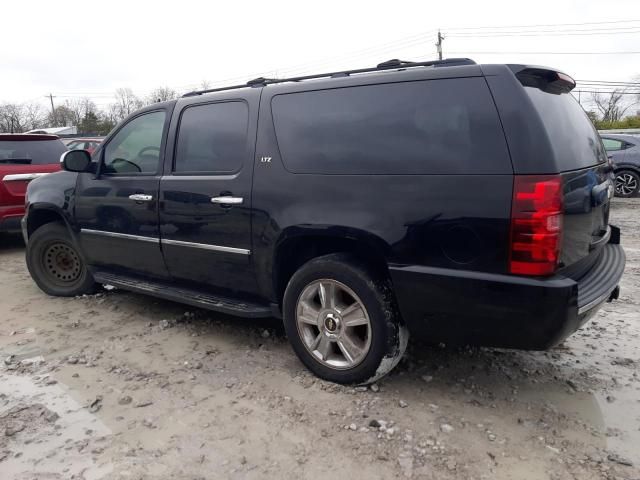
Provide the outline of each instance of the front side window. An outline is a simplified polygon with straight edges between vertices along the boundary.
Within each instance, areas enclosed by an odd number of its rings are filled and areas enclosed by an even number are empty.
[[[622,150],[623,148],[623,142],[621,141],[607,138],[603,138],[602,140],[605,148],[608,152]]]
[[[178,173],[231,173],[239,170],[247,153],[248,109],[246,103],[238,101],[206,104],[187,107],[182,114],[178,133],[174,166],[174,171]]]
[[[104,158],[103,173],[118,174],[151,174],[157,172],[160,160],[162,137],[165,119],[165,111],[159,111],[140,115],[129,122],[122,128],[117,133],[106,146],[104,152]]]

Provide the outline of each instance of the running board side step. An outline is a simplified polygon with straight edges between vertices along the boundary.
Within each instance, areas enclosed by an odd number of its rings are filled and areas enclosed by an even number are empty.
[[[128,276],[119,275],[101,271],[97,271],[93,273],[96,283],[107,284],[125,290],[148,295],[197,307],[232,315],[246,317],[270,317],[274,315],[268,304],[264,305],[253,303],[243,302],[233,299],[189,289],[176,287],[169,284],[155,281]]]

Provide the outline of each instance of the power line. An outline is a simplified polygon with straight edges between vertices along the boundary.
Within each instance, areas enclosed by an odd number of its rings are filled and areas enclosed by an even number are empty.
[[[640,51],[625,51],[591,52],[557,52],[541,51],[535,52],[531,51],[527,52],[505,51],[459,51],[455,52],[448,52],[454,54],[466,55],[471,54],[501,54],[524,55],[530,54],[539,55],[609,55],[640,54]]]
[[[607,21],[593,22],[571,23],[549,24],[531,24],[527,25],[493,26],[463,27],[455,27],[445,28],[446,31],[463,30],[485,30],[489,29],[492,30],[508,28],[524,28],[547,27],[559,27],[574,26],[597,25],[629,23],[635,23],[640,22],[640,19],[634,19],[632,20],[621,20]]]
[[[594,84],[598,84],[605,85],[609,84],[622,85],[629,85],[631,86],[636,85],[640,86],[640,82],[615,81],[599,80],[583,80],[577,79],[576,82],[581,83],[588,84],[586,83]]]
[[[640,85],[634,84],[607,84],[591,83],[587,83],[577,82],[579,86],[580,85],[586,87],[594,87],[619,88],[640,88]]]
[[[640,95],[640,91],[626,92],[615,91],[593,90],[589,90],[578,88],[572,91],[586,93],[607,94],[632,95]]]
[[[455,38],[483,38],[506,37],[527,37],[550,36],[583,36],[587,35],[592,36],[615,35],[628,35],[640,33],[640,28],[632,31],[597,32],[562,32],[558,31],[546,32],[533,32],[511,33],[478,34],[451,34],[448,36]]]
[[[636,30],[640,28],[640,24],[621,27],[614,27],[582,28],[566,28],[566,27],[550,29],[543,29],[532,27],[526,27],[530,29],[519,28],[516,30],[503,30],[481,31],[466,31],[455,29],[449,29],[446,31],[462,35],[482,35],[505,34],[534,33],[552,33],[560,31],[565,32],[603,32],[601,31],[610,32]]]

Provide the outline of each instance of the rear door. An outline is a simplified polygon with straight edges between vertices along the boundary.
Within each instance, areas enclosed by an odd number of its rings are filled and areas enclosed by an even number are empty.
[[[172,277],[183,282],[193,282],[197,285],[253,293],[256,289],[254,277],[250,264],[251,246],[251,192],[256,131],[260,89],[249,89],[230,98],[216,100],[210,96],[208,100],[198,97],[183,100],[175,109],[169,136],[172,140],[167,149],[166,173],[160,181],[160,226],[162,249],[167,267]]]
[[[541,119],[552,151],[556,172],[539,172],[543,173],[560,173],[563,181],[564,217],[561,266],[569,266],[588,256],[606,243],[610,233],[608,226],[610,203],[614,190],[612,177],[607,160],[607,154],[598,133],[581,106],[570,93],[550,93],[539,88],[526,86],[525,90]]]

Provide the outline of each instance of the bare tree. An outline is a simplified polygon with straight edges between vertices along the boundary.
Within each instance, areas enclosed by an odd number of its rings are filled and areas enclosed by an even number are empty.
[[[49,111],[48,118],[48,124],[52,126],[72,126],[77,125],[76,120],[75,114],[72,109],[65,104],[55,107],[55,112],[53,115]]]
[[[4,103],[0,105],[0,132],[17,133],[21,133],[33,129],[42,127],[46,123],[42,108],[38,103],[27,103],[23,104],[13,103]]]
[[[610,94],[603,94],[595,92],[592,95],[592,99],[596,107],[602,115],[602,120],[606,122],[613,122],[621,120],[628,109],[637,102],[625,102],[627,93],[626,89],[614,89]]]
[[[166,101],[171,100],[178,98],[178,93],[174,90],[169,87],[159,87],[153,90],[149,95],[146,100],[146,104],[150,104],[158,102]]]
[[[107,122],[114,125],[120,121],[120,109],[118,105],[114,103],[109,105],[102,113],[103,119]]]
[[[116,89],[115,96],[116,100],[114,104],[110,105],[109,110],[110,115],[115,115],[115,120],[119,121],[125,118],[130,114],[143,106],[143,102],[136,96],[130,88],[120,88]]]
[[[71,120],[71,124],[78,127],[88,115],[97,113],[97,108],[94,102],[87,97],[77,99],[65,100],[64,104]],[[59,121],[61,117],[57,117]]]
[[[43,108],[41,104],[33,102],[29,103],[23,104],[23,113],[28,130],[36,129],[45,127],[47,124],[47,115]]]
[[[18,133],[23,131],[21,106],[18,104],[5,103],[0,105],[0,131],[10,133]]]

